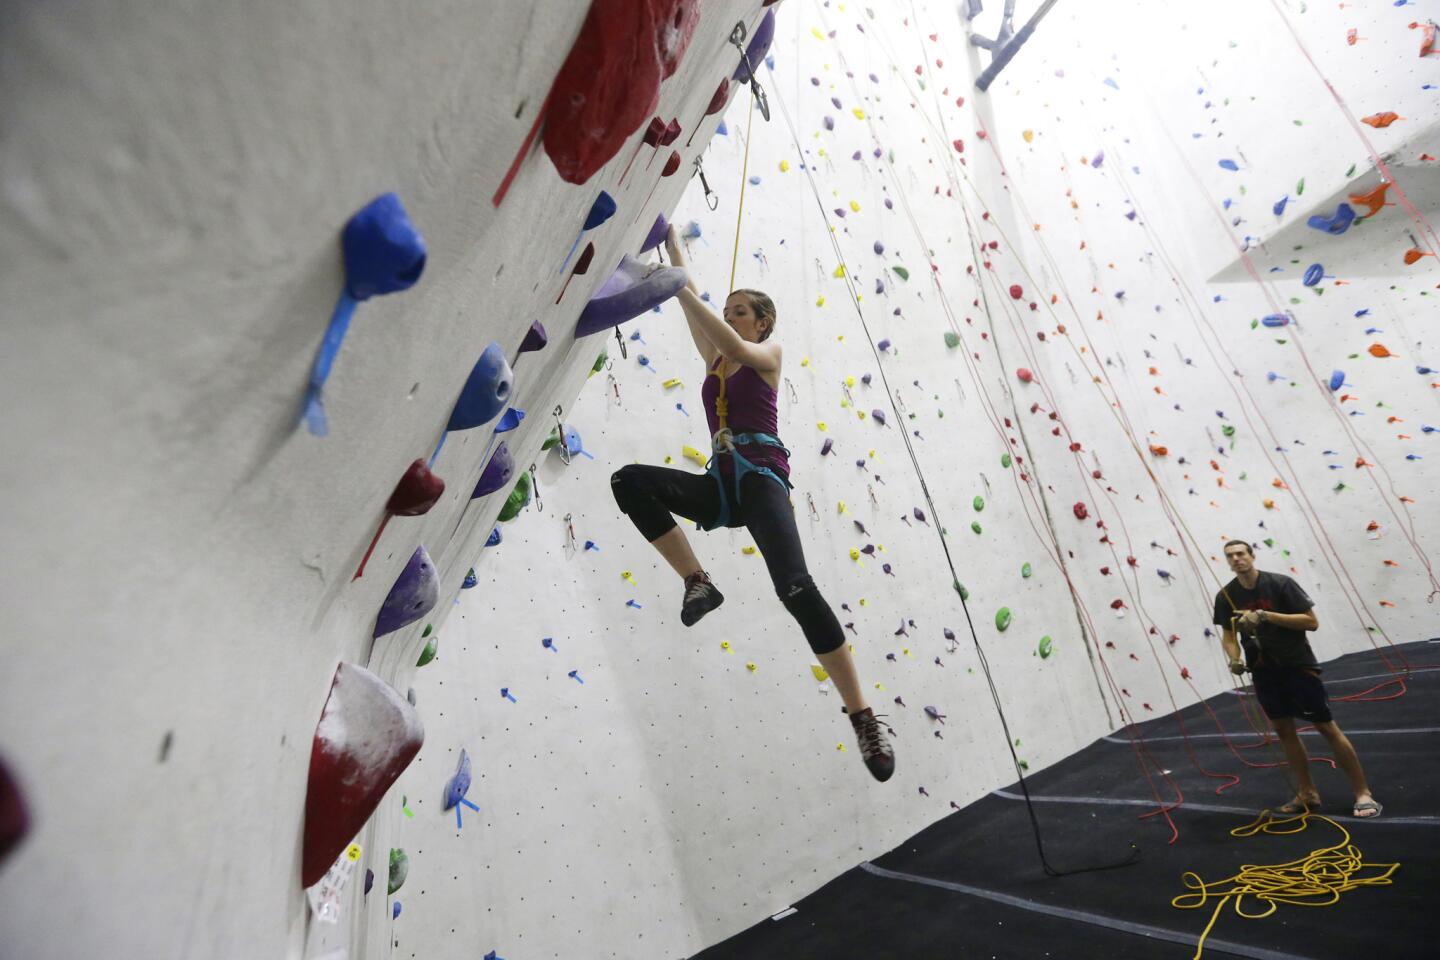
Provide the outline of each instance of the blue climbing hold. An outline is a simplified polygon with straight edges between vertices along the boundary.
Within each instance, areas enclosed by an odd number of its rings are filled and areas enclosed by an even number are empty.
[[[517,428],[523,420],[525,416],[525,411],[517,408],[512,407],[505,412],[500,419],[495,429],[496,434],[512,431]]]
[[[1307,225],[1312,228],[1326,232],[1332,235],[1339,235],[1344,233],[1355,220],[1356,214],[1349,204],[1343,202],[1338,205],[1337,210],[1333,217],[1326,217],[1318,215],[1312,216],[1307,220]]]
[[[1276,328],[1288,326],[1293,319],[1287,314],[1283,313],[1274,313],[1266,316],[1262,318],[1261,323],[1267,327]]]
[[[487,538],[486,547],[493,547],[499,545],[503,539],[500,528],[497,526],[492,529],[491,535]]]
[[[1333,392],[1339,390],[1344,383],[1345,374],[1343,370],[1334,369],[1329,379],[1329,389]]]
[[[426,247],[422,238],[410,221],[398,196],[391,191],[376,198],[351,217],[343,231],[342,242],[346,275],[346,291],[355,301],[363,301],[372,296],[406,290],[419,279],[426,262]]]
[[[1306,287],[1312,287],[1319,283],[1324,277],[1323,267],[1320,263],[1316,263],[1309,266],[1305,271],[1302,282]]]
[[[1289,198],[1287,194],[1273,205],[1272,210],[1275,216],[1282,216],[1287,205]]]
[[[510,395],[513,382],[513,374],[500,345],[491,342],[473,368],[456,403],[446,429],[456,431],[474,428],[491,420],[503,410]]]
[[[1218,165],[1223,169],[1230,171],[1239,171],[1239,166],[1235,161],[1229,158],[1218,161]]]

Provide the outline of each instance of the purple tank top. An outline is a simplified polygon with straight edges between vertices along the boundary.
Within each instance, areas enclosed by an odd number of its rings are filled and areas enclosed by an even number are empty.
[[[776,392],[755,369],[742,365],[739,370],[727,378],[726,397],[728,408],[727,424],[734,433],[761,432],[779,439]],[[762,444],[737,445],[737,449],[745,458],[758,467],[768,467],[784,478],[789,479],[789,463],[783,451],[776,447]],[[717,368],[721,361],[718,357],[702,385],[702,397],[711,437],[720,429],[716,406],[720,384]],[[728,478],[734,476],[734,460],[728,456],[721,456],[719,463],[721,474]]]

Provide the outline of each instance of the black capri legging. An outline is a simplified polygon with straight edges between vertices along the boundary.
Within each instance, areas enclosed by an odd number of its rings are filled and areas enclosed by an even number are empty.
[[[737,505],[732,479],[728,480],[731,509],[729,529],[745,525],[761,552],[780,600],[799,624],[811,648],[817,654],[831,653],[844,644],[843,630],[829,604],[823,599],[808,572],[788,492],[776,481],[758,473],[747,473],[743,480],[743,498]],[[673,513],[707,526],[718,516],[721,505],[718,486],[710,474],[694,474],[662,466],[631,464],[613,473],[610,486],[619,508],[629,516],[647,541],[653,542],[677,526]]]

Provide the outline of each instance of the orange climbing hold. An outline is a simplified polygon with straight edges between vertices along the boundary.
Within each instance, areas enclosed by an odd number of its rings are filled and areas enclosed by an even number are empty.
[[[1435,256],[1435,254],[1427,252],[1423,252],[1416,248],[1412,248],[1403,255],[1404,262],[1408,265],[1412,265],[1419,261],[1423,256]]]
[[[1368,348],[1368,352],[1373,356],[1377,358],[1387,358],[1397,356],[1392,353],[1382,344],[1377,342],[1373,344]]]
[[[1365,214],[1356,219],[1363,219],[1374,215],[1383,207],[1389,205],[1386,200],[1386,193],[1391,185],[1390,181],[1384,181],[1368,192],[1350,195],[1349,199],[1352,204],[1362,205],[1368,208]]]
[[[1385,111],[1362,118],[1361,122],[1376,128],[1386,128],[1398,119],[1400,119],[1399,115],[1392,111]]]

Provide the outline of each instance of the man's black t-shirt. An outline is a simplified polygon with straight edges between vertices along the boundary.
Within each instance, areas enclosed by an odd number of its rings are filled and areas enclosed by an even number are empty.
[[[1236,613],[1248,610],[1262,610],[1286,614],[1305,613],[1314,607],[1313,601],[1293,579],[1282,574],[1260,571],[1254,589],[1247,590],[1234,578],[1216,595],[1213,621],[1217,626],[1228,627]],[[1239,636],[1249,667],[1290,666],[1318,668],[1318,662],[1308,642],[1305,631],[1286,628],[1268,622],[1259,624],[1256,636]]]

